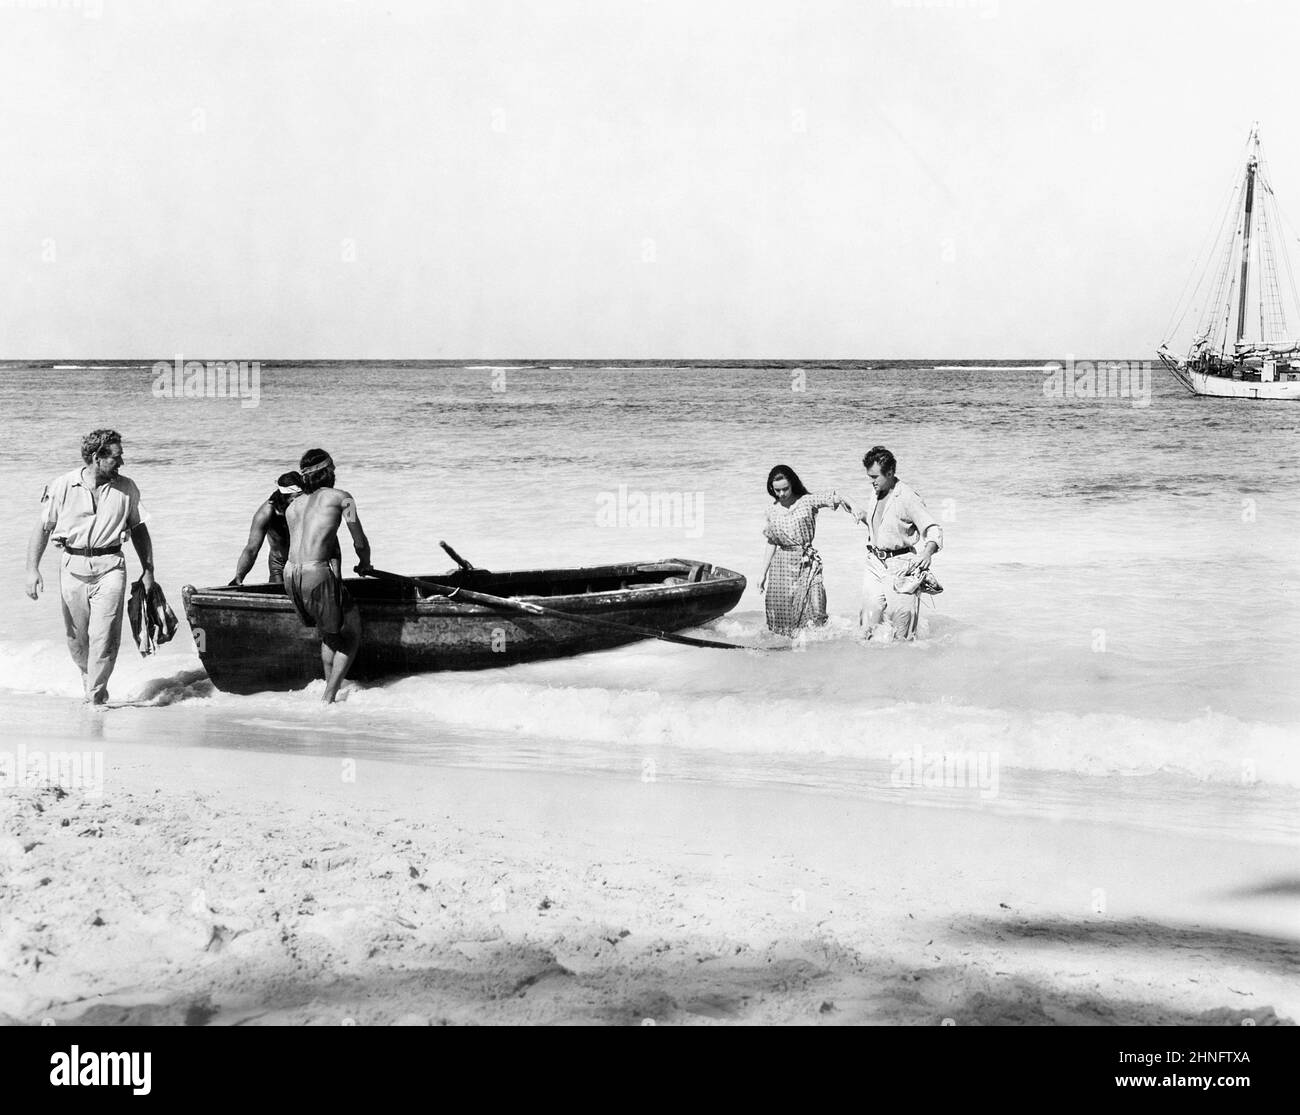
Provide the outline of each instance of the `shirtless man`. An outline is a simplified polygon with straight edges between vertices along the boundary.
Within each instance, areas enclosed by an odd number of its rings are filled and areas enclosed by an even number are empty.
[[[228,583],[232,586],[241,585],[253,566],[264,541],[269,544],[268,558],[269,584],[283,583],[283,570],[290,543],[285,511],[289,503],[301,493],[301,477],[295,472],[286,472],[279,477],[276,490],[260,506],[252,519],[248,540],[238,560],[234,579]]]
[[[357,571],[363,573],[370,568],[370,548],[360,522],[355,502],[348,492],[334,488],[334,462],[323,449],[311,449],[299,461],[303,493],[289,504],[285,511],[290,537],[290,551],[284,569],[285,590],[305,625],[316,627],[322,639],[321,654],[326,680],[323,702],[331,703],[356,656],[361,640],[360,612],[343,585],[340,573],[337,532],[342,522],[347,524],[358,559]]]

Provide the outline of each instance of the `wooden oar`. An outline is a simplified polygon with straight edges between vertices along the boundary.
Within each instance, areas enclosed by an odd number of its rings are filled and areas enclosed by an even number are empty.
[[[358,566],[355,571],[362,575],[410,584],[435,594],[485,606],[566,620],[578,624],[691,646],[718,649],[768,649],[746,647],[729,643],[699,639],[589,616],[561,611],[521,600],[498,597],[462,588],[376,569],[372,567],[363,569]]]
[[[488,572],[485,570],[477,570],[476,567],[463,558],[445,541],[440,540],[439,544],[444,550],[461,569],[466,572]]]

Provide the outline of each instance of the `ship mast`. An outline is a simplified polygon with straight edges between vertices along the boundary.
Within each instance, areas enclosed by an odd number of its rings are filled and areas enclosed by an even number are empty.
[[[1258,124],[1252,130],[1253,149],[1247,164],[1247,175],[1245,201],[1245,209],[1238,317],[1236,340],[1239,346],[1243,338],[1246,320],[1246,303],[1254,187],[1258,162]]]

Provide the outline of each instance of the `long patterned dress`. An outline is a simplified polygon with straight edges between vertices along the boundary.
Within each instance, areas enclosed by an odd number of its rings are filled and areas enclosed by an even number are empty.
[[[815,520],[818,509],[838,506],[840,500],[834,491],[804,494],[787,508],[776,502],[768,508],[764,536],[777,548],[767,572],[765,604],[768,628],[777,633],[792,636],[807,626],[820,626],[827,620],[821,558],[812,545],[815,534]]]

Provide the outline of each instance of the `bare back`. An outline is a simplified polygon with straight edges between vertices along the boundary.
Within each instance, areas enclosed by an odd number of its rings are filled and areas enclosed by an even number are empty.
[[[290,535],[289,561],[296,563],[330,560],[339,556],[337,532],[346,515],[350,514],[349,528],[355,520],[355,506],[349,493],[336,488],[322,488],[313,492],[299,496],[290,503],[285,513]]]

